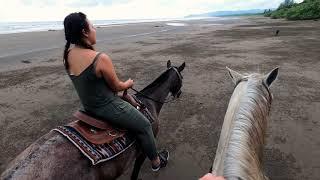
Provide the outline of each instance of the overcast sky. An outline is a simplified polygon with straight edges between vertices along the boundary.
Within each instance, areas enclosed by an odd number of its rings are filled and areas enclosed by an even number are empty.
[[[166,18],[172,18],[181,17],[192,14],[204,13],[213,11],[230,10],[262,9],[279,7],[278,6],[283,0],[0,0],[1,4],[0,9],[0,21],[40,21],[57,20],[62,21],[67,14],[79,11],[86,13],[90,20],[119,19],[133,19]],[[303,0],[295,0],[300,2]]]

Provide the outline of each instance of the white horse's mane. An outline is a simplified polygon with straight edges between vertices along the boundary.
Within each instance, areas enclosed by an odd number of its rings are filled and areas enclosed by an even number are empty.
[[[261,75],[255,74],[244,76],[242,81],[238,83],[231,98],[225,118],[223,128],[221,133],[215,161],[213,165],[213,172],[219,175],[223,175],[225,178],[230,179],[259,180],[267,179],[263,172],[262,162],[263,152],[263,148],[265,143],[265,139],[264,137],[267,126],[267,118],[270,110],[272,98],[267,85],[265,85]]]

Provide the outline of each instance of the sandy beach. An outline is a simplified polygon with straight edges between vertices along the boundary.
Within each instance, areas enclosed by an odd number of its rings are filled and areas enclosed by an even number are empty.
[[[171,158],[167,167],[159,173],[151,173],[149,160],[144,163],[140,176],[143,179],[173,180],[178,179],[196,179],[208,172],[214,158],[224,117],[234,86],[227,73],[226,66],[241,72],[257,72],[266,73],[275,67],[280,66],[279,76],[271,88],[274,98],[268,124],[264,163],[266,175],[273,180],[317,180],[320,176],[320,89],[320,21],[294,21],[276,20],[260,17],[242,17],[234,19],[179,21],[173,23],[184,23],[186,26],[172,26],[163,22],[141,23],[98,28],[96,49],[106,53],[112,58],[118,74],[124,80],[130,77],[134,80],[136,89],[141,89],[150,83],[165,70],[167,59],[177,66],[186,61],[187,66],[184,71],[182,94],[179,100],[164,105],[160,115],[161,124],[157,142],[159,148],[169,148]],[[82,106],[62,64],[62,53],[65,41],[63,31],[43,31],[0,35],[0,171],[1,173],[9,162],[33,142],[56,126],[65,124],[68,117]],[[129,179],[130,170],[120,180]],[[280,30],[279,36],[274,36],[275,30]]]

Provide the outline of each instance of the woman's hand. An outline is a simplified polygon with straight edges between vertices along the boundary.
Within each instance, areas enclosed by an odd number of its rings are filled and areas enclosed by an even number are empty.
[[[199,179],[200,180],[225,180],[225,178],[221,176],[216,176],[210,173],[207,173],[206,175]]]
[[[127,88],[125,89],[127,89],[132,87],[134,83],[132,79],[130,77],[125,83]]]

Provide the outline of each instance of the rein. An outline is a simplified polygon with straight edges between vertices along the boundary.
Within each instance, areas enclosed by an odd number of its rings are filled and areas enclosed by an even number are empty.
[[[141,95],[146,98],[158,103],[164,104],[167,103],[174,101],[176,99],[174,95],[173,94],[173,99],[169,100],[162,101],[164,102],[155,99],[151,97],[146,95],[140,91],[137,90],[131,87],[130,89],[131,89],[135,92]],[[171,69],[174,69],[178,76],[180,81],[182,81],[182,77],[181,75],[176,68],[172,67],[169,69],[173,68]],[[179,90],[177,94],[178,94],[178,97],[181,93],[181,90]]]
[[[131,89],[135,92],[141,95],[146,98],[151,100],[155,102],[163,104],[171,102],[174,100],[176,99],[174,97],[173,99],[166,101],[162,101],[164,102],[160,101],[159,101],[153,98],[148,96],[141,92],[131,87],[130,89]]]

